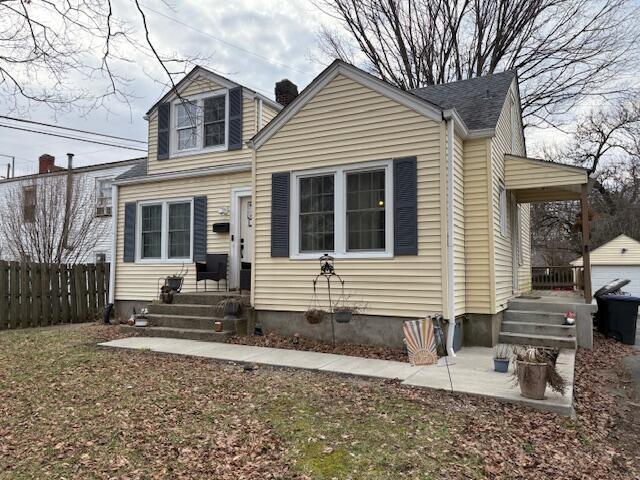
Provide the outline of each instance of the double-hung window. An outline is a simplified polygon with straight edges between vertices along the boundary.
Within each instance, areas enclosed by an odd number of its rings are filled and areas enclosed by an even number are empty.
[[[196,148],[198,140],[198,116],[199,118],[198,106],[196,102],[185,101],[176,104],[176,121],[177,147],[178,151],[187,150]]]
[[[226,148],[227,142],[228,115],[227,98],[227,93],[217,93],[190,97],[186,99],[178,99],[173,103],[174,117],[174,142],[173,151],[177,154],[191,154],[200,150],[205,151],[209,149],[214,150]]]
[[[390,162],[375,162],[368,164],[347,166],[313,172],[294,173],[292,187],[292,223],[291,233],[292,257],[297,258],[314,258],[321,254],[326,253],[341,257],[391,257],[393,248],[393,212],[391,208],[392,196],[392,171]]]
[[[146,261],[181,261],[190,260],[192,256],[193,210],[191,200],[177,200],[175,201],[166,201],[145,203],[139,204],[139,213],[138,242],[139,260]]]

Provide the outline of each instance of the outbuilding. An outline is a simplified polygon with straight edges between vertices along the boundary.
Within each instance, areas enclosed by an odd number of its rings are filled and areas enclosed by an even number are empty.
[[[631,281],[623,290],[635,296],[640,296],[640,242],[626,235],[622,234],[608,242],[593,250],[590,257],[592,272],[592,283],[594,292],[616,278],[627,279]],[[572,266],[583,266],[582,257],[571,262]]]

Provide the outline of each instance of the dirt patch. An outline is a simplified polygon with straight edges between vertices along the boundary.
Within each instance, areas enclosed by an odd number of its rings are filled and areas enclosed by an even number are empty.
[[[333,345],[302,337],[297,338],[296,344],[293,337],[285,337],[270,333],[270,334],[262,336],[234,336],[227,341],[230,343],[266,347],[308,351],[346,355],[368,358],[408,362],[408,356],[403,350],[380,346],[345,344],[339,344]]]

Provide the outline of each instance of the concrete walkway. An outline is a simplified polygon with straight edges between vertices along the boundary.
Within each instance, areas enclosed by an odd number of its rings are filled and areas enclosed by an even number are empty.
[[[573,386],[575,351],[563,349],[558,360],[558,367],[561,374],[567,381],[569,388],[564,397],[547,389],[547,399],[540,401],[526,399],[519,394],[519,387],[514,387],[511,375],[496,373],[493,369],[493,349],[477,347],[463,348],[457,355],[454,365],[450,365],[451,384],[447,368],[436,366],[413,367],[408,363],[315,352],[177,339],[153,337],[131,337],[98,344],[107,347],[142,350],[215,359],[219,360],[313,370],[367,377],[401,380],[404,385],[437,389],[450,390],[452,382],[454,391],[490,397],[568,416],[573,415]]]

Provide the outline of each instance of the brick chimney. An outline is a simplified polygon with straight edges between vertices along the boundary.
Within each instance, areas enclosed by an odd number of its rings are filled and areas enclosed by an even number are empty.
[[[39,174],[49,173],[57,169],[55,167],[55,157],[48,154],[44,154],[39,157]]]
[[[279,103],[286,107],[290,103],[298,96],[298,88],[294,83],[287,79],[283,79],[275,84],[275,100]]]

